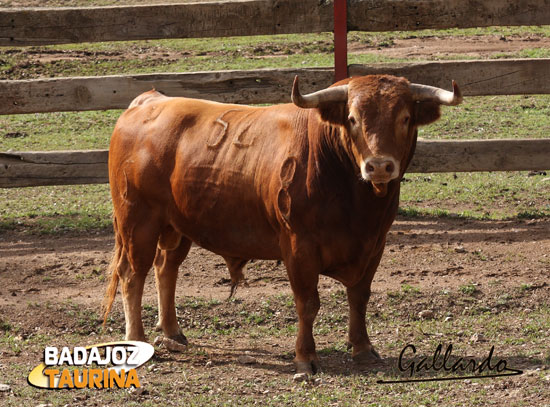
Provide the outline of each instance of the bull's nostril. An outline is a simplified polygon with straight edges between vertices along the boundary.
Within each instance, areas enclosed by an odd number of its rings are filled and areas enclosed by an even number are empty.
[[[375,170],[374,166],[370,164],[368,164],[367,167],[367,171],[370,172],[374,172]]]
[[[391,174],[392,172],[393,174],[394,168],[395,170],[394,164],[390,162],[386,166],[386,172]]]

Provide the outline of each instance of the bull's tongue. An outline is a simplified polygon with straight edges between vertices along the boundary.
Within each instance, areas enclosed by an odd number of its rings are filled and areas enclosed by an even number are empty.
[[[376,183],[372,183],[373,187],[373,190],[376,196],[382,198],[386,196],[387,192],[388,184],[386,183],[382,183],[378,184]]]

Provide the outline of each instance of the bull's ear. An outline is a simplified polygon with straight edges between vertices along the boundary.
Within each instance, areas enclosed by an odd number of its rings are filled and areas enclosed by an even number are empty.
[[[321,104],[318,108],[322,120],[330,123],[336,125],[345,125],[348,116],[347,109],[347,102],[330,102]]]
[[[436,121],[439,119],[441,114],[440,109],[440,104],[436,102],[430,101],[421,101],[417,102],[416,111],[416,125],[426,125]]]

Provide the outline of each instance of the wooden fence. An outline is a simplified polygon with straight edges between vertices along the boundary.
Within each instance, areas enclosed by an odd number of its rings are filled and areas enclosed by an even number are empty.
[[[322,32],[333,30],[333,2],[324,0],[241,0],[171,5],[39,9],[0,9],[0,46],[19,46],[104,41],[135,40],[167,38],[212,37]],[[125,108],[136,95],[153,87],[173,96],[187,96],[234,103],[275,103],[288,102],[293,76],[299,74],[305,91],[316,90],[331,85],[334,74],[333,68],[312,68],[308,69],[267,69],[252,71],[231,71],[65,78],[34,80],[0,81],[0,114],[96,110]],[[429,1],[403,0],[348,0],[348,30],[380,31],[550,24],[550,0],[433,0]],[[516,59],[510,60],[458,61],[399,64],[351,65],[349,75],[388,73],[407,77],[412,81],[448,88],[452,78],[458,81],[465,96],[528,94],[550,94],[550,59]],[[420,141],[411,168],[412,172],[542,170],[550,169],[550,139],[536,140],[432,141]],[[0,187],[95,183],[107,182],[107,151],[0,153]]]

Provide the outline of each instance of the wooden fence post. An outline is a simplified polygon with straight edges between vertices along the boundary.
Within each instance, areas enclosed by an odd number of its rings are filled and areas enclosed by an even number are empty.
[[[334,47],[335,69],[335,82],[344,79],[348,77],[347,48],[347,0],[334,0]]]

